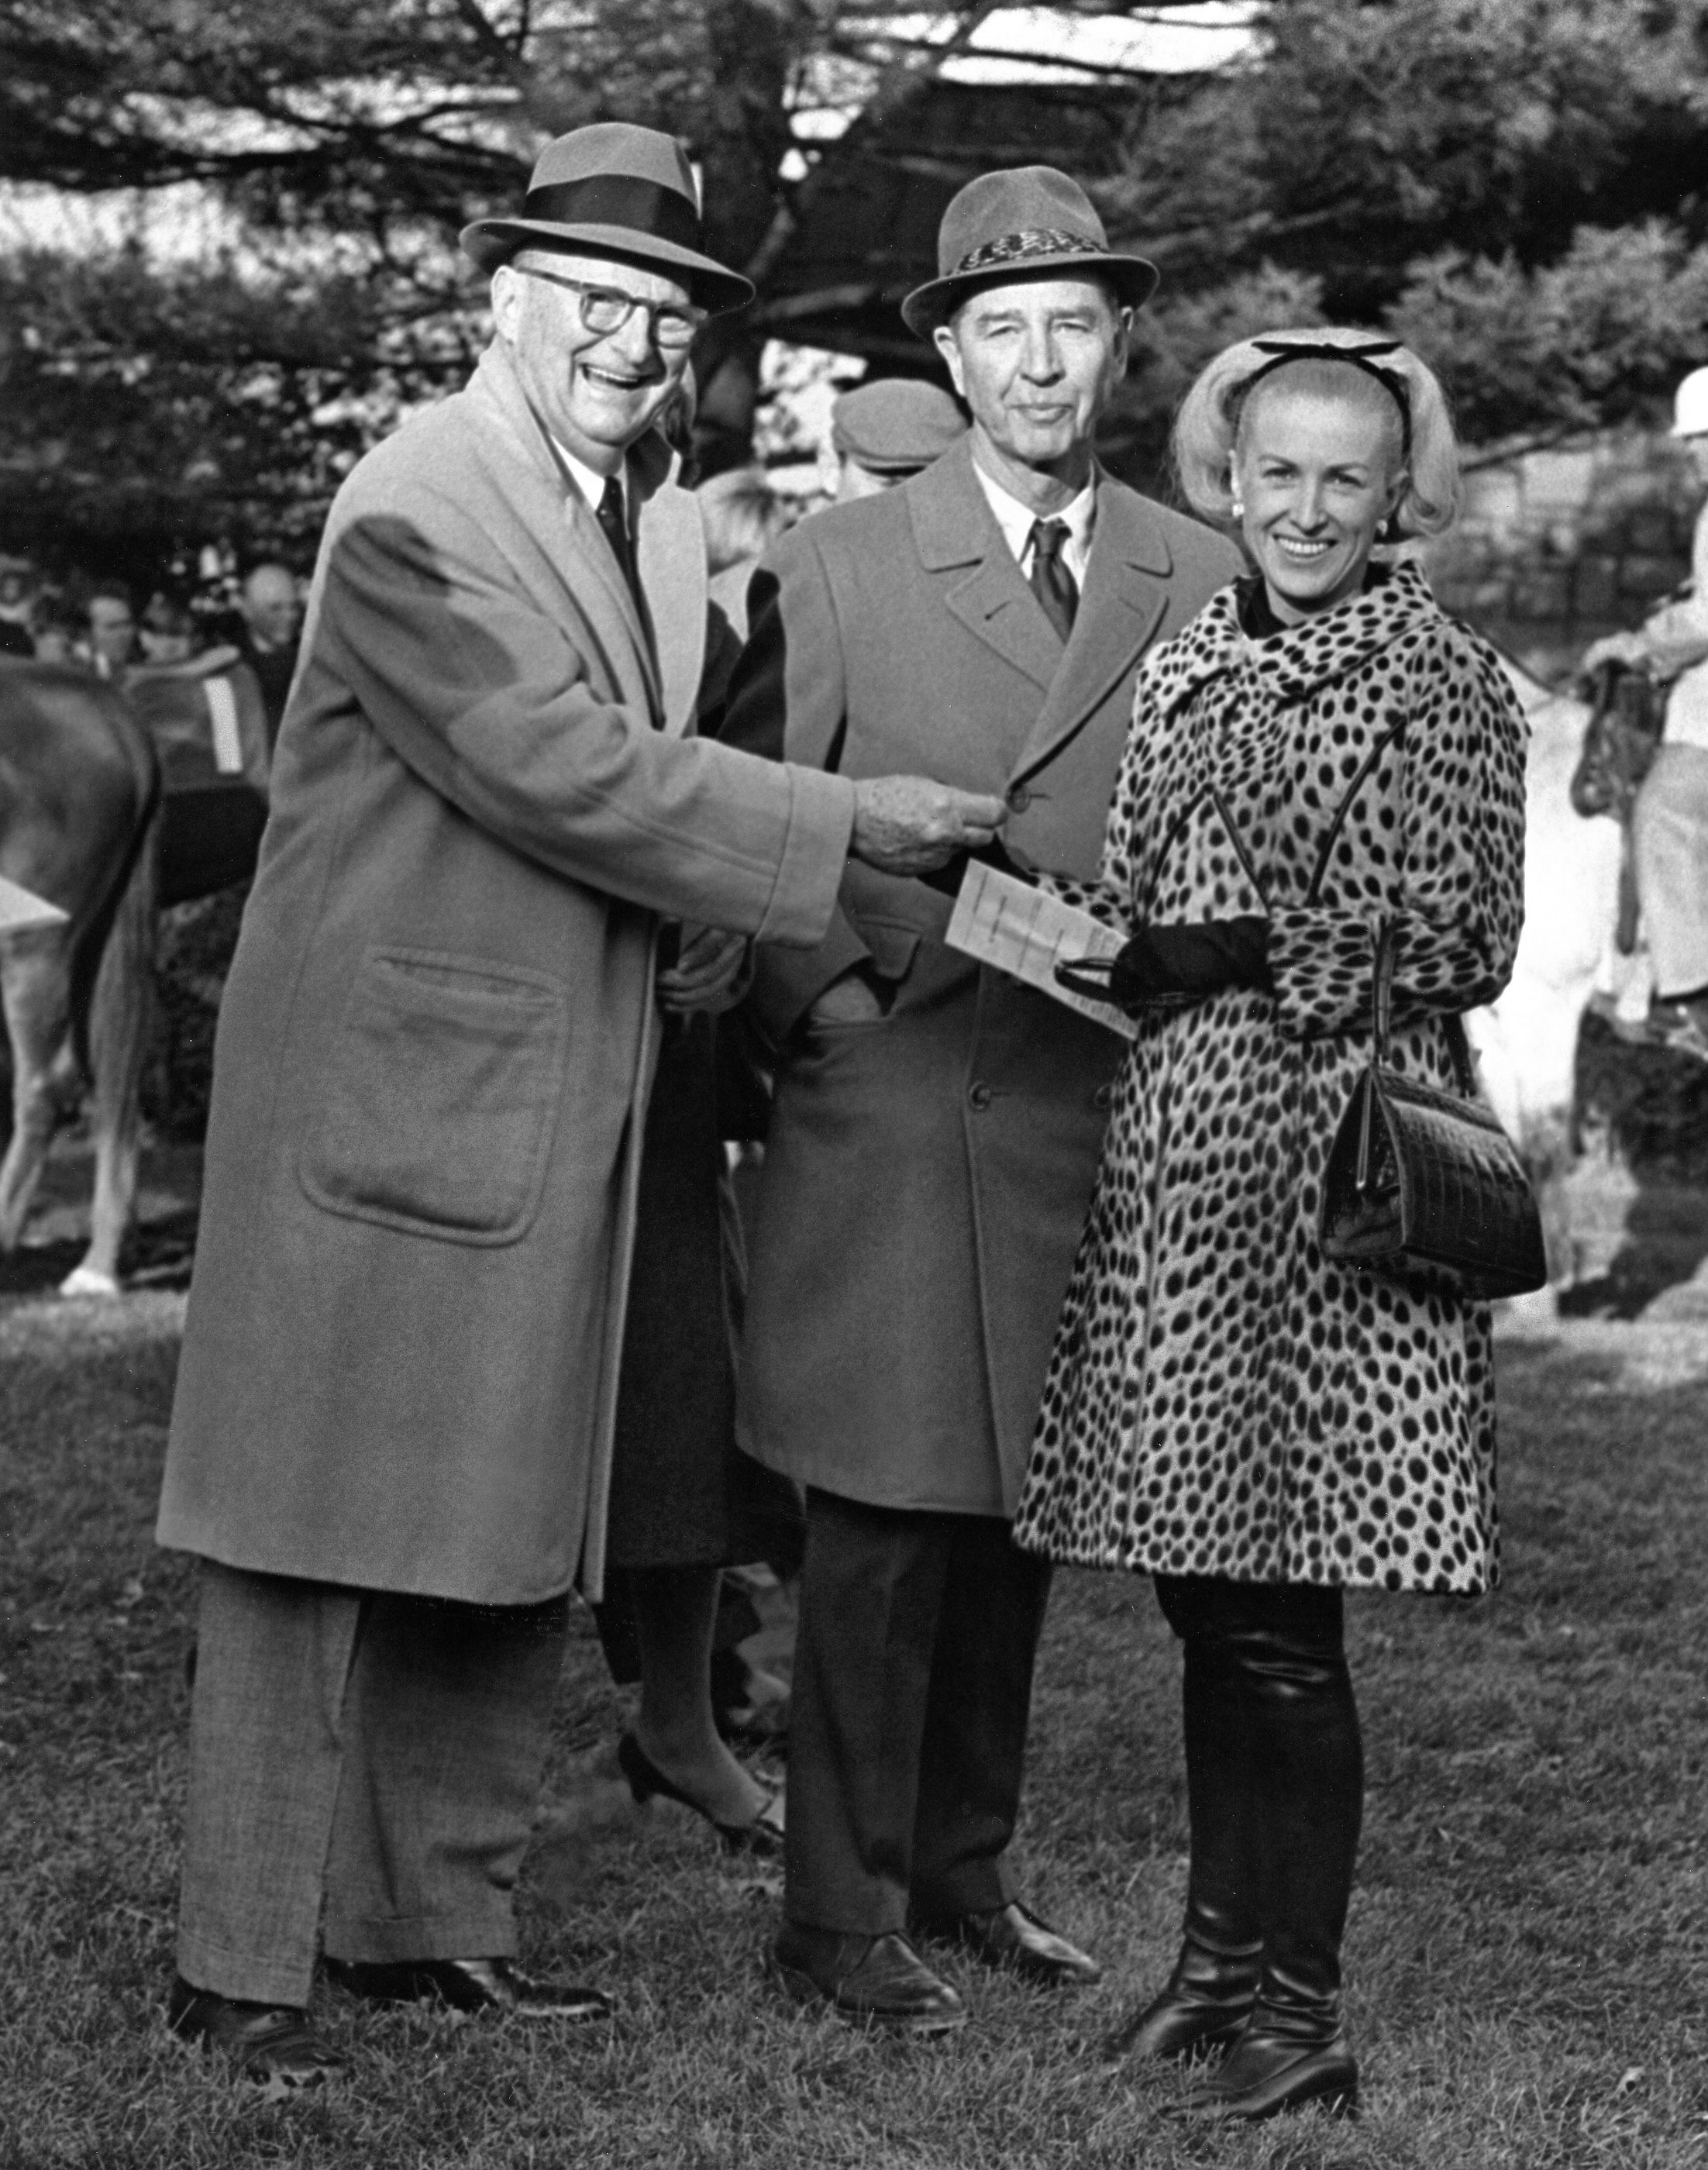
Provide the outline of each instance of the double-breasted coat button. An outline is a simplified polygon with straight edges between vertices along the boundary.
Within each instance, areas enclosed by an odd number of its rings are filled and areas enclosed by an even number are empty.
[[[1028,787],[1022,783],[1013,786],[1006,794],[1006,804],[1011,811],[1017,814],[1024,813],[1032,803],[1033,794]]]
[[[1092,1097],[1094,1107],[1099,1110],[1108,1110],[1112,1104],[1113,1094],[1113,1086],[1107,1082],[1096,1088]]]
[[[969,1104],[976,1111],[984,1111],[991,1105],[992,1095],[990,1087],[982,1082],[976,1082],[969,1087],[968,1095]]]

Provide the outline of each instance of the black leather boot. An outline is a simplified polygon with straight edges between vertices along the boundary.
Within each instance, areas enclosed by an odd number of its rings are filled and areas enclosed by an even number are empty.
[[[1342,1647],[1338,1592],[1278,1588],[1255,1622],[1230,1640],[1250,1719],[1261,1894],[1263,1969],[1251,2018],[1222,2065],[1191,2092],[1183,2108],[1196,2116],[1256,2120],[1317,2103],[1332,2114],[1356,2114],[1359,2076],[1342,2024],[1340,1955],[1362,1816],[1363,1766],[1357,1712]]]
[[[1257,1914],[1258,1873],[1246,1725],[1240,1678],[1219,1640],[1193,1632],[1197,1617],[1158,1579],[1165,1611],[1185,1639],[1182,1705],[1191,1841],[1191,1862],[1182,1944],[1172,1972],[1161,1994],[1108,2039],[1112,2055],[1137,2061],[1176,2060],[1214,2053],[1231,2044],[1245,2026],[1257,1992],[1262,1954]]]

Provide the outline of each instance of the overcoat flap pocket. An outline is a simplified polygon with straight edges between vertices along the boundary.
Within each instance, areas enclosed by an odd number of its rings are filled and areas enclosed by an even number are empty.
[[[484,1246],[515,1243],[526,1232],[540,1206],[563,1085],[568,1017],[562,990],[545,975],[467,956],[387,946],[365,953],[329,1052],[320,1103],[306,1130],[299,1156],[299,1180],[307,1197],[326,1210],[410,1232]]]

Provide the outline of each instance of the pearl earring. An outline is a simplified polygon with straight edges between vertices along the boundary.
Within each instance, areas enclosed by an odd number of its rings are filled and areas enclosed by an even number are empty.
[[[1236,496],[1231,501],[1230,509],[1232,516],[1237,521],[1243,519],[1244,509],[1243,502]]]

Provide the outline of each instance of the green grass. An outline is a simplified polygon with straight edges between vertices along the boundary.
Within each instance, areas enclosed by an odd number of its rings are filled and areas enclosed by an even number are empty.
[[[1367,2114],[1356,2127],[1305,2119],[1237,2132],[1178,2129],[1164,2115],[1178,2082],[1134,2083],[1102,2069],[1098,2039],[1168,1965],[1185,1873],[1175,1655],[1144,1585],[1078,1575],[1059,1583],[1041,1665],[1022,1865],[1027,1895],[1108,1962],[1101,1990],[1049,1998],[949,1960],[975,2016],[962,2037],[903,2044],[794,2013],[761,1973],[776,1904],[677,1811],[624,1812],[587,1772],[622,1712],[589,1636],[575,1643],[562,1698],[556,1799],[523,1897],[527,1956],[601,1982],[621,2002],[616,2028],[571,2040],[363,2010],[326,1991],[318,2016],[355,2060],[355,2082],[338,2097],[274,2106],[245,2099],[163,2028],[182,1794],[190,1572],[149,1537],[175,1352],[178,1298],[145,1295],[105,1326],[41,1305],[0,1314],[0,2164],[22,2166],[632,2166],[948,2170],[948,2166],[1365,2166],[1367,2170],[1708,2164],[1708,1886],[1704,1862],[1708,1502],[1707,1349],[1638,1328],[1582,1328],[1554,1348],[1508,1348],[1503,1367],[1508,1584],[1480,1604],[1358,1600],[1352,1628],[1372,1778],[1366,1839],[1348,1943],[1351,2018],[1365,2071]]]

